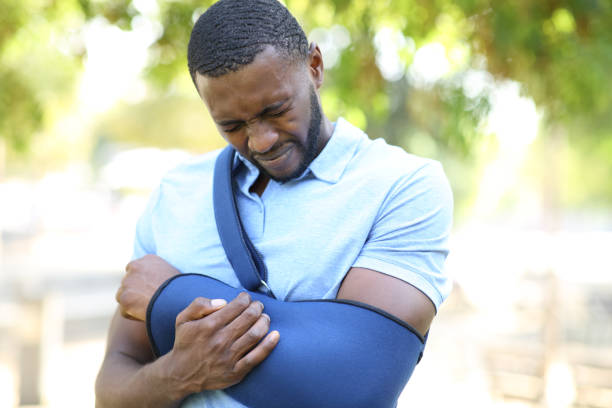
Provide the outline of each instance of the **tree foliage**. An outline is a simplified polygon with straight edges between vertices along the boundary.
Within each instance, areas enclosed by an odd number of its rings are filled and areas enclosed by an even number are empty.
[[[612,64],[612,3],[606,0],[517,0],[512,2],[497,0],[286,0],[286,4],[303,25],[307,34],[323,46],[327,79],[322,94],[324,108],[331,118],[341,115],[365,127],[371,135],[383,137],[414,150],[427,149],[438,157],[449,157],[469,160],[483,136],[481,124],[489,109],[489,94],[468,89],[465,78],[472,72],[488,72],[497,82],[508,79],[520,82],[524,94],[534,99],[545,120],[545,126],[563,126],[578,151],[597,151],[609,161],[607,140],[612,134],[612,89],[608,79]],[[136,18],[141,16],[135,0],[5,0],[0,6],[0,136],[14,146],[26,148],[29,138],[45,121],[51,101],[71,92],[86,53],[79,35],[88,21],[101,17],[125,30],[130,30]],[[211,4],[210,0],[154,0],[159,10],[152,16],[163,28],[161,35],[150,47],[150,63],[146,69],[147,80],[162,94],[186,79],[186,46],[194,19]],[[432,43],[439,44],[449,66],[442,69],[437,80],[423,81],[411,72],[411,67],[422,47]],[[610,165],[602,164],[599,171],[605,171]]]

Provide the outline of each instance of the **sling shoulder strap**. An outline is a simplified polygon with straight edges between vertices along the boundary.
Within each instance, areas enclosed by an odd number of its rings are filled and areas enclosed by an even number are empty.
[[[229,261],[236,275],[245,289],[253,291],[259,291],[269,296],[275,297],[266,283],[267,271],[263,258],[254,246],[248,237],[241,222],[233,189],[232,173],[235,151],[231,146],[227,146],[220,154],[217,159],[215,165],[213,183],[213,202],[215,221],[222,245]]]

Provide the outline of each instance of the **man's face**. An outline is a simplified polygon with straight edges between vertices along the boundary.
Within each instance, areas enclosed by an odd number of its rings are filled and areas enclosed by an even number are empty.
[[[257,55],[253,62],[237,71],[215,78],[196,75],[197,88],[221,134],[238,152],[253,163],[266,175],[278,181],[285,181],[299,176],[319,153],[327,140],[320,135],[322,115],[317,95],[306,63],[289,63],[272,47],[268,47]]]

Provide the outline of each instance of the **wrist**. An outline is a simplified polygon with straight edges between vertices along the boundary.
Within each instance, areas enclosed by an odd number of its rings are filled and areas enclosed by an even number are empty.
[[[194,392],[188,389],[187,384],[182,383],[177,376],[174,375],[173,363],[170,352],[156,360],[142,367],[143,374],[146,379],[147,388],[149,392],[146,407],[172,407],[177,406],[180,401],[190,394]]]
[[[155,383],[160,384],[163,389],[163,393],[167,395],[172,401],[179,401],[191,394],[199,392],[204,388],[204,384],[198,384],[182,375],[180,368],[184,366],[181,362],[174,349],[162,356],[155,361],[155,366],[150,375],[154,378]]]

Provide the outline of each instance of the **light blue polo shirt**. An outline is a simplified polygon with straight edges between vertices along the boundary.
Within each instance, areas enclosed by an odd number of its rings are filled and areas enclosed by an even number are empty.
[[[351,267],[363,267],[394,276],[416,287],[429,297],[437,308],[451,291],[451,281],[444,271],[444,262],[448,252],[448,241],[452,220],[453,194],[439,162],[410,155],[400,148],[389,145],[382,139],[370,140],[364,132],[340,118],[328,143],[301,176],[282,184],[271,179],[261,197],[248,191],[260,172],[256,167],[240,156],[235,160],[234,175],[237,185],[237,204],[246,232],[264,258],[268,271],[268,283],[278,299],[293,300],[335,298],[342,279]],[[213,210],[212,192],[213,172],[219,150],[201,156],[170,171],[153,194],[137,225],[134,259],[150,253],[159,255],[184,273],[203,273],[236,287],[241,286],[226,257],[217,232]],[[223,408],[243,407],[221,391],[199,393],[189,398],[182,406]]]

